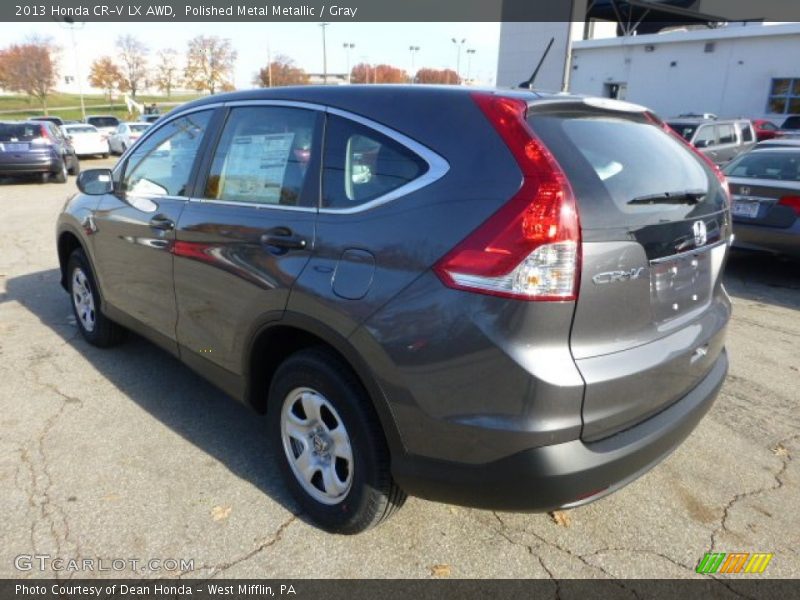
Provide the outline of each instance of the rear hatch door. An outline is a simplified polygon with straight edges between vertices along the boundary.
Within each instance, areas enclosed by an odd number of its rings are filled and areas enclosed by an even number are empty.
[[[577,200],[583,238],[581,280],[570,339],[571,351],[586,384],[583,411],[583,439],[591,441],[617,433],[666,408],[696,386],[713,365],[722,349],[724,328],[731,308],[720,281],[730,230],[726,193],[711,167],[681,141],[652,122],[638,107],[621,103],[594,106],[584,100],[531,106],[528,123],[550,149],[568,176]]]

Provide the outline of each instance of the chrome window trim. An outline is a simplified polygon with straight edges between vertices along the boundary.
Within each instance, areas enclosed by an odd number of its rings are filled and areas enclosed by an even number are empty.
[[[223,200],[200,198],[192,197],[188,199],[191,203],[230,206],[245,207],[256,209],[263,209],[282,210],[298,212],[307,212],[314,213],[318,212],[316,207],[308,207],[287,205],[275,204],[268,204],[260,203]]]
[[[449,163],[442,157],[427,147],[405,135],[377,122],[352,112],[320,104],[300,101],[264,99],[265,100],[245,100],[222,103],[214,105],[227,107],[268,106],[295,108],[318,111],[338,116],[365,126],[397,142],[424,160],[429,167],[424,174],[398,188],[368,202],[349,208],[295,207],[296,206],[263,204],[200,198],[189,198],[190,202],[237,206],[306,212],[317,212],[323,214],[354,214],[366,211],[390,202],[400,197],[428,186],[442,178],[450,169]],[[177,117],[185,113],[178,113]]]

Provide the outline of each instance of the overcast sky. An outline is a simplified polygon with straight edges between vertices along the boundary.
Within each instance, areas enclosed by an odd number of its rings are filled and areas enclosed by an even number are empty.
[[[391,64],[409,71],[411,67],[410,45],[421,47],[415,59],[415,70],[423,66],[456,69],[457,49],[451,38],[466,39],[461,56],[461,75],[467,77],[468,61],[471,60],[469,76],[493,85],[496,69],[500,23],[357,23],[331,23],[327,29],[328,73],[346,72],[346,55],[343,45],[346,41],[356,45],[350,53],[351,66],[360,61]],[[131,34],[137,37],[152,50],[170,47],[184,53],[188,39],[201,34],[230,38],[238,53],[234,84],[240,88],[252,87],[252,78],[259,68],[266,64],[268,44],[272,55],[287,54],[308,72],[322,72],[322,37],[319,23],[184,23],[88,23],[76,33],[83,74],[88,73],[88,66],[98,55],[114,55],[114,40],[120,35]],[[0,23],[0,46],[21,41],[33,34],[51,37],[62,49],[62,58],[67,66],[73,61],[69,31],[57,23]],[[465,51],[469,48],[477,51],[469,60]]]

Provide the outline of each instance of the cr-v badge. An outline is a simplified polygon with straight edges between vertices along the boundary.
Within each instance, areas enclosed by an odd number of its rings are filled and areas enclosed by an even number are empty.
[[[645,267],[640,267],[627,270],[621,270],[599,273],[592,277],[592,281],[596,284],[604,284],[616,282],[633,280],[639,278],[646,269]]]

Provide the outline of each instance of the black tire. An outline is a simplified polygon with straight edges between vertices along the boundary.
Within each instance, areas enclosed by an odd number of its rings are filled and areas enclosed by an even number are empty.
[[[83,250],[78,248],[70,255],[67,266],[67,281],[70,300],[77,325],[83,337],[91,344],[98,347],[110,347],[118,344],[125,338],[125,329],[105,316],[101,310],[102,300],[97,287],[91,266]],[[79,269],[92,296],[92,311],[93,327],[88,327],[85,320],[79,312],[79,303],[76,299],[76,294],[80,296],[82,290],[77,289],[76,273]]]
[[[109,153],[102,153],[101,156],[101,158],[106,159],[109,157]]]
[[[73,156],[71,162],[71,166],[69,169],[69,174],[77,177],[80,172],[80,164],[79,160],[77,156]]]
[[[380,524],[405,503],[406,495],[393,481],[390,471],[390,454],[381,426],[365,390],[349,367],[334,353],[320,346],[296,352],[283,362],[274,375],[269,391],[267,425],[270,443],[287,485],[307,516],[323,529],[334,533],[355,534]],[[352,452],[352,477],[349,489],[334,503],[323,503],[312,496],[301,484],[291,465],[282,435],[282,413],[284,404],[298,388],[307,388],[321,394],[335,410],[346,430]],[[311,443],[303,451],[310,452]]]
[[[68,170],[66,160],[66,158],[62,158],[61,165],[58,171],[52,173],[48,179],[56,183],[66,183],[68,178]]]

